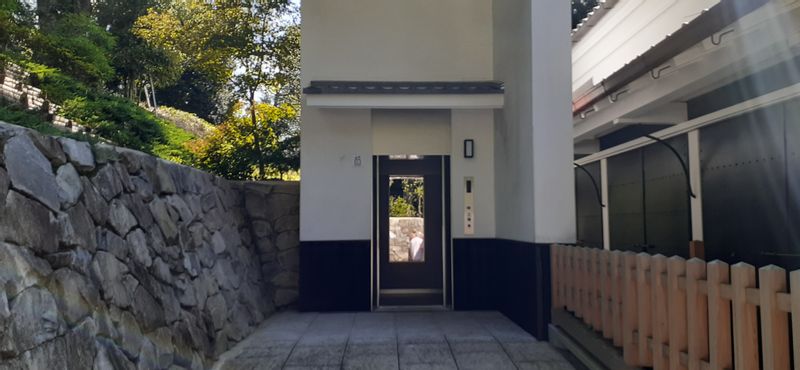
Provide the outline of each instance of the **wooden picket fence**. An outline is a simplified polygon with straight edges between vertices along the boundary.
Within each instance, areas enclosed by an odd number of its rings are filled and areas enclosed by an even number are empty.
[[[774,266],[758,268],[741,262],[732,266],[720,261],[706,262],[699,259],[686,260],[682,258],[567,246],[553,245],[551,251],[553,308],[569,311],[622,350],[625,363],[631,366],[652,367],[656,369],[685,369],[800,370],[800,270],[791,272],[788,279],[785,269]]]

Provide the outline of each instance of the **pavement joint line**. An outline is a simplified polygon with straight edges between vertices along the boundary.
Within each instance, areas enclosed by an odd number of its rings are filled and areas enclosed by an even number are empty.
[[[284,360],[281,369],[285,369],[297,345],[302,339],[312,326],[313,323],[320,317],[320,313],[316,313],[313,319],[309,321],[302,333],[294,342],[291,349]]]

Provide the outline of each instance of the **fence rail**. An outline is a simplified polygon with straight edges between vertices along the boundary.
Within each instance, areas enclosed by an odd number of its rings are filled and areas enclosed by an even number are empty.
[[[739,263],[732,266],[720,261],[706,262],[699,259],[686,260],[682,258],[566,246],[554,245],[551,250],[553,308],[568,310],[622,350],[625,363],[631,366],[648,366],[654,369],[727,370],[735,369],[756,370],[800,370],[800,270],[788,273],[783,269],[772,265],[757,269],[752,265]]]

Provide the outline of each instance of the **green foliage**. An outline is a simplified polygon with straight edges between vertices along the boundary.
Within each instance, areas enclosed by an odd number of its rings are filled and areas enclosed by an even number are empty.
[[[226,81],[232,75],[234,67],[233,58],[251,35],[247,31],[246,26],[245,13],[239,1],[225,0],[210,2],[203,0],[183,0],[185,1],[163,2],[160,7],[150,8],[147,14],[138,19],[133,28],[133,33],[145,41],[151,46],[156,47],[175,58],[184,68],[199,71],[215,81]]]
[[[415,209],[405,198],[392,196],[390,198],[389,213],[390,217],[417,217],[417,213]]]
[[[44,30],[31,39],[31,46],[34,51],[34,59],[39,63],[56,68],[82,82],[93,87],[101,87],[114,76],[114,70],[111,64],[111,53],[115,45],[115,39],[106,31],[98,26],[90,17],[76,14],[66,14],[57,19]]]
[[[34,32],[33,23],[33,12],[29,7],[18,0],[0,0],[0,53],[11,53],[15,54],[24,52],[24,46]]]
[[[288,106],[277,107],[266,104],[258,104],[255,108],[256,119],[254,122],[248,115],[238,115],[222,125],[197,148],[199,166],[211,172],[233,180],[262,180],[281,177],[281,175],[298,168],[299,160],[285,157],[286,140],[282,139],[279,130],[282,122],[292,118],[296,115],[296,111]]]
[[[400,179],[392,179],[390,185],[390,206],[389,208],[391,217],[424,217],[424,181],[420,178],[402,178]]]
[[[216,130],[215,126],[193,114],[173,108],[163,106],[160,107],[154,112],[157,117],[172,123],[177,127],[185,131],[198,138],[204,138],[209,136]]]
[[[31,74],[32,84],[40,88],[44,93],[46,98],[53,103],[60,104],[69,99],[76,97],[85,97],[94,96],[97,90],[90,87],[64,74],[58,69],[41,64],[22,60],[24,61],[16,61]]]
[[[160,157],[184,164],[193,164],[194,156],[188,145],[195,140],[195,136],[162,119],[124,98],[108,95],[96,97],[90,100],[84,97],[78,97],[65,101],[62,106],[61,114],[89,128],[97,135],[113,142],[114,144],[154,154]]]
[[[92,138],[85,135],[65,132],[60,130],[44,119],[40,112],[26,110],[6,103],[0,100],[0,121],[7,123],[29,128],[40,132],[47,135],[68,137],[86,141],[95,141]]]
[[[201,72],[190,69],[184,72],[174,85],[162,88],[157,90],[158,101],[160,105],[167,105],[181,110],[190,112],[207,121],[217,124],[221,124],[231,117],[236,100],[231,91],[229,83],[222,83],[211,80]]]
[[[299,48],[300,33],[296,17],[287,23],[288,0],[37,0],[38,9],[34,12],[25,0],[0,0],[0,64],[15,63],[30,72],[29,83],[42,89],[44,98],[61,107],[60,114],[90,129],[105,140],[189,165],[199,165],[221,175],[235,179],[264,179],[296,172],[299,166],[299,110],[300,103]],[[60,133],[35,113],[6,107],[1,114],[7,120],[51,134]],[[139,105],[145,93],[154,90],[158,101],[195,114],[167,108],[152,112]],[[200,118],[222,125],[218,130]]]

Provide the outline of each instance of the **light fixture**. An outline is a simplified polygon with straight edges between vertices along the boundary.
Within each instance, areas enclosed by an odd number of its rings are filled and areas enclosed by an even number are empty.
[[[474,144],[474,140],[472,139],[468,139],[464,140],[464,158],[474,158],[475,153],[473,152],[475,151]]]

